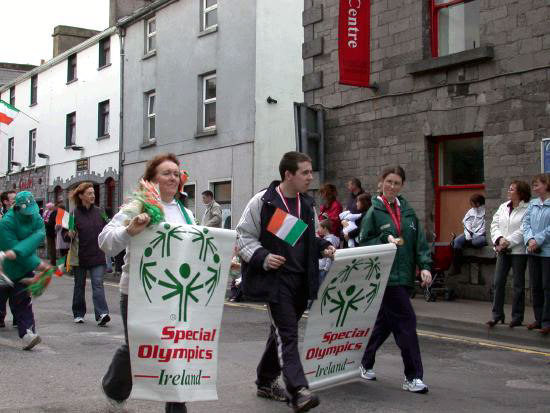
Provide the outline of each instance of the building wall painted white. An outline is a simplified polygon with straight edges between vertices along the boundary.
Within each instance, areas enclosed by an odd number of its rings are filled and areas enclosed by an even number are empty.
[[[269,1],[257,1],[256,24],[256,80],[255,96],[256,108],[254,158],[254,192],[266,187],[273,179],[281,179],[277,168],[283,153],[296,149],[293,102],[303,102],[302,81],[303,70],[302,51],[302,42],[298,39],[303,39],[302,15],[304,2],[294,0],[287,0]],[[277,100],[277,104],[268,104],[266,100],[268,95]]]
[[[49,159],[36,158],[36,166],[50,165],[49,186],[57,179],[67,180],[76,174],[76,159],[90,157],[90,171],[102,175],[108,168],[118,171],[120,71],[119,61],[120,57],[118,36],[111,33],[110,50],[111,65],[98,70],[99,54],[98,41],[92,41],[91,45],[77,53],[77,80],[67,84],[67,57],[38,73],[38,82],[37,105],[30,106],[31,78],[26,79],[16,84],[16,107],[38,121],[37,122],[20,113],[10,125],[0,125],[0,176],[5,176],[7,169],[7,160],[8,138],[15,137],[15,160],[24,166],[28,165],[29,140],[28,136],[31,129],[37,129],[36,151],[49,155]],[[98,140],[98,103],[109,99],[109,138]],[[84,147],[84,151],[75,151],[65,148],[66,140],[66,115],[76,111],[76,145]],[[1,94],[1,99],[9,102],[9,83]],[[92,38],[99,40],[101,34]],[[15,173],[19,167],[13,167]]]

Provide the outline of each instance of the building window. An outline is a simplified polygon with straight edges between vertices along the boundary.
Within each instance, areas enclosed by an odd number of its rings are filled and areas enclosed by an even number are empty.
[[[196,185],[194,184],[186,184],[188,185],[184,185],[183,190],[187,195],[186,199],[185,200],[186,207],[192,211],[195,216],[196,216],[196,203],[195,199]]]
[[[231,221],[231,205],[232,181],[223,181],[219,182],[212,183],[212,191],[214,194],[214,198],[218,204],[220,204],[222,211],[222,228],[227,229],[231,229],[232,222]]]
[[[205,76],[204,75],[202,83],[202,130],[206,131],[216,129],[216,74],[211,75]]]
[[[478,47],[480,46],[480,0],[431,0],[432,4],[432,54],[434,57],[447,55]]]
[[[98,103],[98,137],[104,137],[109,136],[109,100]]]
[[[29,131],[29,154],[28,165],[32,167],[35,163],[36,157],[36,129],[34,129]]]
[[[9,102],[11,106],[15,106],[15,86],[11,86],[9,90]]]
[[[145,54],[153,53],[156,49],[156,18],[154,17],[146,20],[146,27],[145,50]]]
[[[14,159],[14,137],[12,137],[8,139],[8,162],[7,171],[9,174],[12,170],[12,163]]]
[[[217,14],[218,0],[202,0],[202,30],[207,30],[213,28],[217,26]]]
[[[69,55],[67,62],[67,82],[70,82],[77,79],[77,56],[78,55],[74,54],[70,56]]]
[[[76,111],[66,115],[66,146],[68,147],[72,146],[76,144]]]
[[[483,141],[483,137],[473,137],[475,138],[451,139],[442,141],[439,145],[440,174],[439,179],[440,184],[444,186],[469,185],[483,184],[484,180]]]
[[[156,95],[155,90],[145,94],[146,117],[145,122],[146,120],[146,141],[150,141],[156,139],[155,126],[155,119],[156,115],[155,110],[155,103]]]
[[[35,75],[31,77],[31,86],[30,101],[30,105],[34,105],[37,104],[37,75]]]
[[[109,65],[111,63],[110,58],[110,37],[109,37],[102,39],[99,43],[99,68]]]

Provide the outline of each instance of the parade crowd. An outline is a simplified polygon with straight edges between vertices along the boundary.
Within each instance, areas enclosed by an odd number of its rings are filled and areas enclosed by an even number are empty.
[[[313,197],[308,194],[313,177],[312,160],[302,152],[288,152],[280,159],[279,178],[251,198],[236,227],[237,241],[230,270],[231,290],[229,301],[251,299],[266,303],[271,325],[265,348],[257,366],[257,396],[280,401],[288,401],[295,412],[307,411],[319,405],[319,397],[309,389],[298,350],[298,322],[317,297],[317,293],[331,267],[337,249],[393,243],[397,250],[377,318],[359,369],[362,380],[376,380],[375,359],[377,351],[392,333],[400,350],[404,366],[403,389],[415,393],[427,393],[416,325],[416,317],[410,298],[416,282],[426,287],[432,283],[432,254],[421,224],[413,208],[401,193],[406,181],[406,172],[399,166],[383,169],[373,196],[365,192],[358,178],[348,180],[349,197],[344,206],[339,201],[336,187],[328,182],[319,189],[320,204],[317,208]],[[103,285],[104,275],[115,264],[115,270],[120,272],[120,307],[126,340],[116,351],[100,385],[112,408],[121,409],[130,395],[132,384],[127,322],[128,314],[129,277],[135,277],[137,269],[130,268],[130,240],[150,225],[151,217],[144,209],[132,215],[125,208],[113,214],[96,206],[93,183],[83,182],[70,193],[71,211],[66,210],[64,200],[56,199],[40,211],[32,193],[8,191],[1,194],[0,247],[0,328],[6,328],[5,319],[8,308],[26,351],[41,343],[33,315],[31,286],[55,268],[69,269],[74,279],[72,307],[73,322],[85,323],[87,309],[85,295],[86,277],[91,279],[95,323],[104,328],[111,320]],[[463,248],[492,245],[497,257],[493,286],[494,295],[491,319],[486,323],[490,328],[506,320],[503,309],[506,280],[511,268],[513,275],[513,301],[510,328],[522,325],[525,317],[525,273],[528,266],[534,317],[526,328],[550,334],[550,174],[540,174],[533,177],[531,184],[516,179],[509,184],[507,200],[495,211],[487,232],[485,201],[483,194],[472,194],[469,209],[463,219],[464,232],[453,237],[454,272],[460,272]],[[156,184],[166,221],[178,224],[199,224],[186,204],[180,162],[174,154],[161,154],[148,161],[142,180]],[[305,229],[293,246],[269,230],[270,223],[279,209],[305,223]],[[211,191],[204,191],[201,197],[206,208],[200,225],[222,228],[222,210]],[[187,412],[187,405],[183,402],[166,402],[165,412]],[[40,260],[37,251],[44,245],[49,260]]]

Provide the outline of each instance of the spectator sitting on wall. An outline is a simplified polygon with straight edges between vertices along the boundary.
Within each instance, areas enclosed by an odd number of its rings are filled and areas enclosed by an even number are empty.
[[[212,191],[208,190],[202,192],[202,198],[203,202],[207,207],[204,213],[201,223],[202,226],[221,228],[222,224],[222,210],[220,206],[214,199],[214,195]]]
[[[349,190],[350,194],[348,200],[346,204],[346,209],[350,211],[350,212],[354,214],[358,212],[356,208],[356,198],[360,195],[364,193],[360,179],[354,177],[348,181],[347,186],[348,191]]]
[[[471,208],[467,212],[463,220],[464,232],[458,236],[454,238],[451,244],[454,250],[454,273],[460,273],[461,260],[462,250],[466,245],[475,248],[480,248],[487,245],[486,239],[485,218],[485,197],[480,194],[473,194],[470,198],[470,202]]]
[[[319,191],[320,196],[323,202],[320,208],[319,222],[327,219],[331,221],[331,233],[334,234],[339,235],[342,229],[339,216],[342,212],[342,205],[337,199],[337,190],[335,186],[331,184],[324,184]]]

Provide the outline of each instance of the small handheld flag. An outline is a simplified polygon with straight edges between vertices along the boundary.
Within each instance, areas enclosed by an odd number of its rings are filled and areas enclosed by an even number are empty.
[[[307,224],[303,221],[292,215],[287,213],[281,209],[277,208],[268,225],[267,230],[285,242],[295,247],[295,245],[307,228]]]

